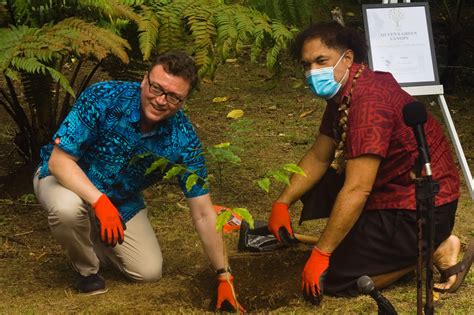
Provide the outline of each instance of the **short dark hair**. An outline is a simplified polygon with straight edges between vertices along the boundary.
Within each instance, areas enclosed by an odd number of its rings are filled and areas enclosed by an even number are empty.
[[[350,48],[354,53],[354,58],[355,62],[360,63],[367,60],[367,45],[365,39],[356,31],[350,28],[345,27],[334,21],[329,22],[320,22],[311,25],[297,35],[292,45],[291,52],[294,59],[300,60],[303,46],[307,40],[319,38],[328,48],[339,50],[341,53]]]
[[[155,61],[150,68],[150,72],[156,65],[161,65],[167,73],[180,77],[186,80],[190,85],[190,91],[196,87],[198,80],[197,69],[196,65],[194,61],[190,56],[185,53],[181,51],[168,51],[158,56]]]

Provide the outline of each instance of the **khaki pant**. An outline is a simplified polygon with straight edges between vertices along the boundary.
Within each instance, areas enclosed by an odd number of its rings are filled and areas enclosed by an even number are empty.
[[[97,273],[101,264],[111,263],[129,278],[136,281],[154,281],[160,279],[162,274],[162,253],[154,232],[147,215],[147,209],[143,209],[127,222],[124,242],[113,247],[107,247],[101,243],[95,222],[93,211],[90,206],[77,195],[60,184],[53,175],[38,180],[38,171],[33,180],[35,194],[39,202],[48,212],[48,221],[52,234],[68,253],[74,267],[81,275],[86,276]]]

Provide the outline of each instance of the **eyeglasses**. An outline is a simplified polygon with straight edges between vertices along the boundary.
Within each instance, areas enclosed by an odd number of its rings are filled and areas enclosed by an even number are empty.
[[[173,105],[178,105],[185,101],[171,92],[165,92],[161,86],[157,84],[152,84],[150,80],[149,74],[148,72],[147,77],[149,85],[149,90],[152,94],[156,96],[156,97],[164,95],[167,101],[168,102]]]

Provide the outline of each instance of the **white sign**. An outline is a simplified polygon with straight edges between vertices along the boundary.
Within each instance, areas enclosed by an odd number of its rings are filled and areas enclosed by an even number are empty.
[[[366,28],[370,49],[370,65],[373,70],[391,72],[399,84],[403,86],[433,84],[438,82],[438,78],[430,24],[426,6],[422,4],[405,4],[401,5],[368,5],[364,6]]]

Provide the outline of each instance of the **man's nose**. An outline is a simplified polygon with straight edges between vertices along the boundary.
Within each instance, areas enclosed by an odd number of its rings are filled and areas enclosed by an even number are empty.
[[[165,105],[167,102],[166,98],[166,94],[161,94],[163,95],[157,96],[155,97],[157,102],[162,105]]]

